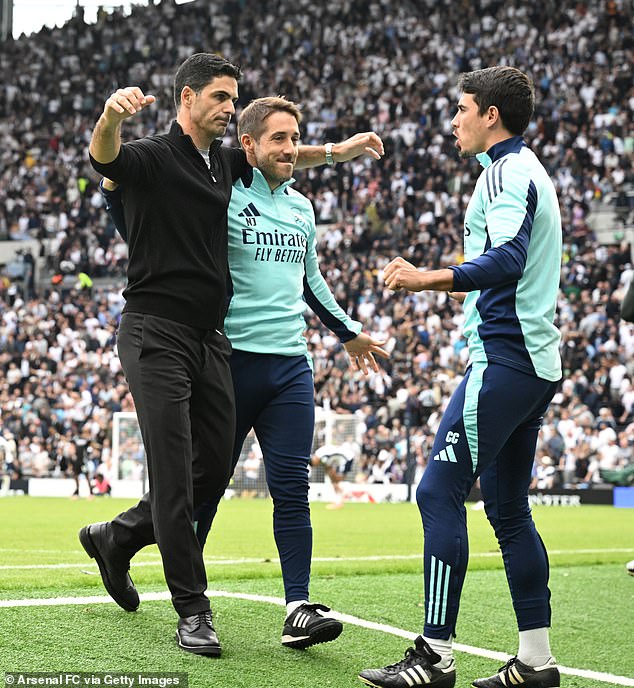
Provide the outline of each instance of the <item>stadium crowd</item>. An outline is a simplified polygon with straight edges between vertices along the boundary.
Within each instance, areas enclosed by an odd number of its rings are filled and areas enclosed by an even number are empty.
[[[243,66],[240,101],[244,106],[252,97],[280,93],[304,105],[304,143],[337,141],[357,131],[376,130],[386,143],[386,156],[379,162],[365,160],[298,173],[297,187],[311,198],[323,230],[319,247],[322,270],[341,305],[373,335],[387,339],[392,358],[368,378],[350,373],[344,349],[311,313],[307,313],[307,338],[315,361],[316,403],[357,416],[365,428],[356,478],[370,483],[408,480],[407,445],[423,470],[442,409],[465,369],[466,355],[461,306],[442,293],[402,294],[383,288],[382,267],[399,254],[431,269],[461,262],[463,212],[479,168],[475,161],[461,161],[455,153],[449,124],[455,107],[457,73],[497,63],[510,63],[532,74],[537,88],[537,109],[527,139],[551,173],[560,197],[565,250],[558,315],[565,375],[542,429],[535,471],[535,486],[591,486],[603,481],[601,470],[620,470],[634,464],[634,326],[619,319],[619,304],[634,272],[629,244],[599,245],[587,217],[602,204],[615,204],[622,227],[634,222],[634,111],[632,6],[630,2],[565,0],[532,4],[486,0],[453,3],[344,0],[327,6],[307,0],[230,0],[177,5],[165,0],[133,9],[132,15],[102,12],[96,24],[87,26],[79,16],[63,27],[1,44],[0,62],[0,240],[38,239],[43,270],[38,279],[11,280],[6,273],[0,284],[0,444],[6,473],[28,476],[64,475],[84,461],[93,473],[109,471],[112,412],[134,410],[114,347],[127,250],[106,214],[96,175],[88,168],[87,143],[105,96],[120,86],[136,83],[159,99],[123,130],[134,137],[165,130],[173,116],[171,76],[175,66],[192,52],[214,50]],[[227,142],[236,144],[233,126]]]

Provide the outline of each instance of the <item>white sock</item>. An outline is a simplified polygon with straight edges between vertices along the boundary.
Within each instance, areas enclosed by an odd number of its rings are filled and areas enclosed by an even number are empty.
[[[288,616],[299,607],[304,604],[308,604],[308,600],[300,600],[298,601],[294,601],[287,603],[286,607],[287,611],[287,616]]]
[[[534,667],[546,664],[551,657],[551,652],[549,640],[549,629],[546,627],[519,632],[519,648],[517,656],[520,661],[528,666]]]
[[[435,666],[441,669],[447,668],[453,662],[452,638],[445,640],[433,638],[429,638],[423,635],[423,638],[433,651],[440,655],[441,659]]]

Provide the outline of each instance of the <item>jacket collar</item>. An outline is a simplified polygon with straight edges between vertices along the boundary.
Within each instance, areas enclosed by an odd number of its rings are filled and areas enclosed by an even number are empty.
[[[287,187],[294,183],[295,179],[293,178],[283,183],[273,190],[271,190],[264,176],[258,168],[247,165],[246,170],[241,179],[244,187],[252,190],[257,193],[271,195],[287,194]]]
[[[510,153],[517,153],[522,148],[526,146],[522,136],[513,136],[491,146],[486,152],[480,153],[475,156],[482,166],[485,168],[491,165],[492,163]]]
[[[178,142],[192,147],[197,153],[198,151],[190,135],[184,133],[180,124],[175,120],[173,120],[168,135],[168,137]],[[209,153],[211,158],[217,150],[224,144],[221,138],[213,140],[210,146]]]

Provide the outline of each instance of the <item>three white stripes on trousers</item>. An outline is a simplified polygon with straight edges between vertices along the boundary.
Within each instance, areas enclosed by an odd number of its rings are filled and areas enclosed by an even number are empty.
[[[444,625],[446,621],[446,612],[451,570],[451,566],[443,562],[432,555],[429,582],[429,596],[426,623],[436,625]]]
[[[436,625],[444,625],[446,621],[446,613],[448,593],[451,570],[451,566],[432,556],[431,559],[431,567],[429,587],[429,599],[427,612],[426,623]],[[457,463],[457,459],[452,445],[448,445],[432,458],[435,461],[442,461],[446,462]]]

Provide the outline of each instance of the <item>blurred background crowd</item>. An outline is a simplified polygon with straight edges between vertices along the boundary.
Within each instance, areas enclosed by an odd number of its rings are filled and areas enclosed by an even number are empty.
[[[193,52],[216,51],[243,67],[239,106],[263,95],[281,94],[303,105],[303,143],[338,141],[358,131],[374,130],[382,136],[387,152],[380,162],[364,160],[297,173],[297,188],[312,198],[319,224],[321,269],[341,305],[371,333],[386,340],[391,356],[377,375],[352,374],[340,342],[307,310],[307,337],[314,360],[317,404],[355,415],[364,430],[353,477],[358,481],[398,483],[415,476],[407,467],[407,448],[422,471],[444,406],[465,370],[466,355],[461,306],[442,293],[396,294],[384,288],[381,269],[397,254],[430,269],[461,262],[462,218],[480,166],[456,156],[450,125],[457,99],[457,74],[502,62],[526,70],[536,82],[537,110],[525,138],[548,168],[559,193],[563,222],[564,256],[557,323],[562,332],[563,381],[544,422],[535,465],[535,487],[592,487],[634,472],[634,325],[619,319],[619,304],[633,275],[630,237],[634,223],[634,87],[631,66],[634,62],[633,11],[631,2],[594,0],[527,3],[516,0],[475,0],[440,3],[430,0],[345,0],[327,5],[306,0],[220,0],[182,4],[159,0],[125,14],[101,12],[97,24],[85,25],[80,13],[65,26],[0,44],[0,248],[7,256],[0,277],[0,448],[6,473],[28,476],[65,475],[86,464],[92,473],[109,473],[112,413],[134,410],[115,350],[115,334],[121,310],[127,251],[107,215],[87,154],[90,133],[108,95],[119,86],[138,85],[159,99],[123,130],[131,138],[166,130],[173,115],[172,79],[176,66]],[[233,124],[225,142],[237,145]]]

